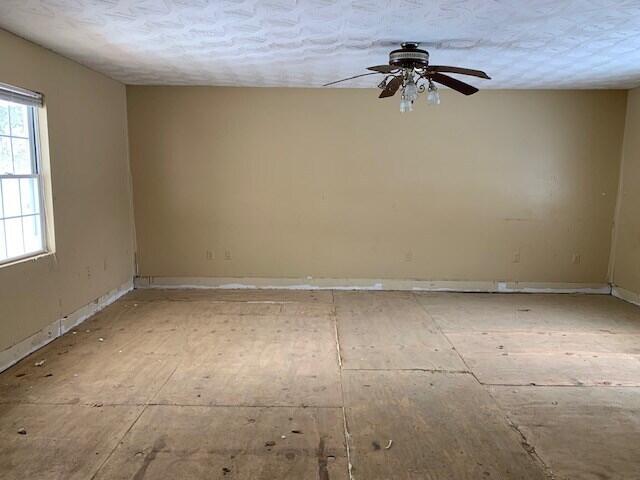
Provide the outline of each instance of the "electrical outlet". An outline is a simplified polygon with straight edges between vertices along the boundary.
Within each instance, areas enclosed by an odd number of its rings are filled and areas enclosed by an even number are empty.
[[[515,252],[513,256],[513,258],[512,262],[515,263],[520,263],[520,252]]]
[[[215,257],[214,252],[210,250],[207,250],[206,253],[206,258],[208,261],[212,261]]]
[[[412,251],[409,251],[405,253],[404,257],[404,261],[407,262],[411,262],[413,258],[413,256]]]
[[[225,258],[225,260],[231,260],[232,258],[231,251],[229,250],[225,250],[224,256]]]
[[[572,257],[572,263],[578,265],[576,264],[580,264],[581,260],[581,258],[580,254],[576,253],[574,253]]]

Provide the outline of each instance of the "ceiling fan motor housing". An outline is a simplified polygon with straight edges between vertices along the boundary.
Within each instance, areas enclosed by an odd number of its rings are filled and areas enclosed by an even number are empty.
[[[392,51],[389,55],[389,64],[395,66],[404,68],[419,67],[423,67],[428,65],[429,58],[429,54],[426,50],[418,49],[419,44],[414,42],[407,42],[402,44],[402,48]]]

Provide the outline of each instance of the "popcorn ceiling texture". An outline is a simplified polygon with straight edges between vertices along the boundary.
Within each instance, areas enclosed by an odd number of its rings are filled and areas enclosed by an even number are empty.
[[[95,0],[1,0],[0,5],[0,26],[128,84],[275,86],[318,86],[336,79],[361,73],[367,66],[386,63],[388,52],[402,41],[423,41],[435,64],[451,64],[486,70],[494,79],[490,81],[472,80],[479,88],[627,88],[640,85],[640,2],[636,0],[430,0]],[[377,82],[375,75],[339,85],[346,87],[373,87]]]

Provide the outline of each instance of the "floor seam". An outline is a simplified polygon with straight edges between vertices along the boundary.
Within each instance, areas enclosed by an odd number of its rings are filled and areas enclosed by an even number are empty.
[[[433,322],[435,326],[438,330],[443,336],[464,365],[471,376],[475,379],[478,384],[482,385],[482,383],[477,376],[473,371],[465,360],[462,355],[455,346],[451,340],[444,331],[441,326],[433,316],[427,309],[418,299],[412,291],[412,297],[416,303],[422,310]]]
[[[140,412],[122,436],[118,441],[114,447],[109,453],[105,459],[100,465],[94,474],[91,478],[91,480],[94,480],[99,473],[110,459],[123,441],[127,435],[133,428],[143,414],[151,404],[153,400],[157,397],[162,389],[166,385],[173,375],[178,368],[181,362],[179,361],[165,380],[155,393],[153,395],[149,401],[145,402]]]
[[[480,382],[481,385],[490,387],[494,386],[499,387],[528,387],[543,388],[547,387],[552,388],[582,388],[605,389],[623,389],[627,388],[632,389],[636,389],[640,388],[640,385],[609,385],[577,384],[549,384],[527,383],[518,384],[518,383],[509,384],[497,383],[484,383]]]
[[[343,368],[344,371],[379,371],[384,372],[388,371],[409,372],[415,371],[418,372],[436,373],[451,374],[466,374],[468,375],[473,374],[468,370],[453,370],[439,369],[417,368]]]
[[[471,369],[467,362],[437,321],[429,312],[425,306],[416,298],[414,293],[414,300],[421,306],[423,310],[432,320],[438,329],[456,353],[469,372],[481,387],[487,393],[503,416],[509,427],[517,432],[521,439],[521,445],[525,451],[542,470],[544,475],[550,480],[556,479],[549,467],[536,452],[535,447],[528,442],[525,436],[513,422],[507,413],[500,406],[487,387],[477,376]]]
[[[99,402],[101,406],[97,407],[96,402],[84,403],[62,403],[40,402],[29,402],[17,401],[15,402],[0,402],[0,405],[18,405],[41,406],[72,406],[99,408],[105,407],[140,407],[155,406],[178,407],[193,407],[216,408],[285,408],[316,409],[341,409],[343,405],[308,405],[304,404],[276,405],[262,405],[240,404],[212,404],[182,403],[155,402],[135,403],[109,403]]]
[[[348,428],[348,423],[346,413],[344,388],[343,379],[343,366],[340,347],[337,312],[335,302],[335,295],[334,290],[331,290],[333,311],[334,324],[336,345],[339,370],[340,380],[340,386],[342,405],[343,426],[347,459],[348,473],[349,480],[354,480],[353,473],[353,466],[351,460],[350,441],[351,437]]]
[[[263,405],[233,404],[185,404],[163,403],[150,403],[146,405],[149,406],[183,407],[223,408],[254,408],[259,409],[274,408],[297,409],[339,409],[343,407],[339,405]]]
[[[508,412],[503,409],[498,402],[489,389],[485,388],[483,389],[485,390],[505,419],[510,428],[516,432],[520,438],[521,445],[526,452],[532,459],[542,470],[545,477],[549,480],[555,480],[556,477],[551,468],[541,457],[536,450],[535,446],[530,443],[526,436],[518,426],[511,418]]]
[[[423,310],[432,320],[440,332],[446,339],[470,373],[481,387],[489,396],[493,401],[495,406],[502,414],[509,427],[517,432],[521,439],[521,445],[525,451],[542,470],[543,475],[550,480],[555,479],[555,476],[549,467],[537,453],[534,446],[530,444],[522,432],[509,417],[508,413],[504,411],[485,384],[483,384],[469,366],[462,355],[458,350],[437,321],[429,312],[425,306],[418,300],[414,294],[414,300],[421,306]]]
[[[109,453],[104,460],[98,467],[94,473],[91,477],[91,480],[94,480],[107,463],[112,457],[115,452],[121,444],[129,432],[130,432],[146,410],[148,406],[144,405],[139,413],[130,425],[116,443],[112,450]]]
[[[556,477],[549,465],[541,458],[536,449],[528,440],[524,434],[516,424],[512,420],[507,413],[503,412],[509,426],[519,435],[521,439],[521,443],[524,449],[532,458],[542,469],[544,474],[547,479],[552,480],[556,479]]]
[[[510,329],[502,327],[492,328],[493,327],[483,328],[476,328],[463,325],[464,326],[453,329],[445,327],[441,327],[443,331],[454,334],[459,333],[463,333],[467,334],[474,333],[482,334],[486,333],[491,334],[529,334],[536,335],[540,334],[552,336],[567,334],[592,335],[607,335],[616,336],[623,335],[640,336],[640,330],[627,331],[625,330],[615,330],[598,328],[582,329],[555,329],[548,325],[537,325],[528,329],[522,328],[516,328]]]

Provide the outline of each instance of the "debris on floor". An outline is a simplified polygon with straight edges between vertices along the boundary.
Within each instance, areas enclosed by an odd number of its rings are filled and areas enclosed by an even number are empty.
[[[104,338],[101,337],[99,338],[98,339],[99,342],[104,342]]]
[[[390,439],[388,443],[385,448],[385,449],[389,450],[387,449],[390,449],[393,443],[393,440]]]
[[[265,443],[265,447],[272,447],[276,445],[276,442],[274,441],[268,441],[266,442]]]
[[[39,367],[43,366],[45,364],[45,360],[40,360],[42,361],[35,362],[34,366]]]
[[[27,433],[26,429],[25,428],[21,428],[17,430],[17,433],[21,435],[26,435]]]

